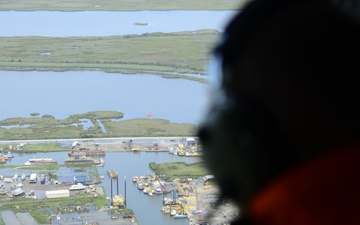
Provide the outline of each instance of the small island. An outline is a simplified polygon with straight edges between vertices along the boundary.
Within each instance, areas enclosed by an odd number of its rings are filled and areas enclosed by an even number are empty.
[[[141,22],[138,22],[134,23],[134,25],[142,26],[146,26],[149,24],[147,23]]]

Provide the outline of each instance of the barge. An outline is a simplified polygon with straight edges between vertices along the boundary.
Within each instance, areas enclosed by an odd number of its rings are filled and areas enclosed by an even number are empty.
[[[64,162],[64,164],[95,164],[95,161],[90,157],[83,156],[79,157],[71,157],[67,158]]]
[[[31,158],[33,159],[29,159],[27,162],[31,165],[36,165],[51,164],[57,164],[57,161],[51,158]]]
[[[105,155],[105,151],[100,148],[93,149],[85,148],[79,148],[77,149],[73,149],[69,151],[68,156],[74,156],[72,157],[79,156],[103,156]]]

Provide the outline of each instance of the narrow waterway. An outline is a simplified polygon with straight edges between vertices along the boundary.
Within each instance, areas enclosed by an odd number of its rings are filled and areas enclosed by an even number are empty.
[[[130,34],[141,34],[153,32],[168,32],[191,31],[202,29],[214,29],[222,31],[225,24],[236,11],[203,11],[196,10],[192,11],[120,11],[122,12],[94,11],[62,12],[58,11],[1,11],[0,16],[0,21],[6,21],[6,23],[0,23],[0,36],[45,36],[56,37],[79,36],[106,36]],[[136,25],[136,23],[145,23],[145,26]]]

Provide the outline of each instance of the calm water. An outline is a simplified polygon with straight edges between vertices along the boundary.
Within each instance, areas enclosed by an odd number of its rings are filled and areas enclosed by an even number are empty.
[[[15,117],[29,117],[31,112],[37,112],[42,115],[49,114],[61,119],[66,118],[72,114],[83,113],[96,110],[112,110],[119,111],[124,113],[124,119],[141,118],[145,118],[148,114],[152,114],[154,118],[166,119],[173,122],[184,123],[196,123],[200,122],[205,110],[207,103],[207,85],[197,82],[180,79],[165,79],[157,76],[145,75],[127,75],[111,73],[97,72],[22,72],[0,71],[0,80],[2,87],[2,95],[0,95],[0,101],[2,105],[0,112],[0,119]]]
[[[179,220],[175,220],[168,215],[161,213],[162,201],[163,195],[148,196],[139,191],[136,186],[132,181],[132,176],[139,176],[153,173],[147,165],[151,162],[155,162],[159,163],[166,162],[172,162],[183,161],[189,163],[199,162],[202,158],[194,157],[181,157],[165,152],[153,153],[141,152],[137,153],[127,152],[111,152],[106,154],[104,158],[106,162],[104,167],[97,167],[100,175],[106,176],[105,177],[100,185],[105,188],[107,196],[110,196],[110,180],[107,176],[106,171],[113,169],[119,173],[119,194],[125,196],[125,187],[124,176],[126,176],[126,189],[127,207],[133,210],[142,225],[165,224],[179,225],[188,224],[188,219]],[[13,165],[22,165],[30,158],[44,158],[48,157],[56,159],[62,165],[67,156],[67,152],[40,153],[30,154],[26,154],[13,152],[14,158],[6,164]],[[113,196],[117,191],[117,186],[115,182],[113,182]],[[171,197],[170,195],[166,197]]]
[[[0,11],[0,36],[54,36],[58,37],[71,36],[103,36],[133,34],[140,34],[152,32],[165,32],[192,31],[202,29],[216,29],[220,31],[224,30],[224,25],[236,11],[146,11],[124,12],[111,12],[101,11],[93,12],[89,11],[81,12],[36,11],[25,12],[17,11]],[[146,26],[133,25],[138,22],[149,24]]]
[[[159,77],[147,75],[132,75],[114,74],[99,72],[16,72],[0,71],[0,81],[2,85],[0,119],[15,117],[27,117],[33,112],[37,112],[42,115],[49,114],[61,119],[65,118],[72,114],[98,110],[114,110],[124,112],[124,119],[141,118],[146,118],[149,113],[155,117],[181,123],[197,123],[201,121],[207,108],[207,85],[196,82],[178,79],[164,79]],[[0,11],[0,36],[54,36],[58,37],[75,36],[100,36],[149,33],[150,32],[165,32],[192,31],[200,29],[215,29],[222,31],[227,21],[231,18],[235,11],[148,11],[126,12],[52,12],[40,11],[30,12]],[[139,191],[131,181],[132,177],[152,173],[148,167],[149,162],[165,162],[184,161],[190,163],[199,161],[201,158],[189,157],[180,157],[166,153],[147,153],[143,152],[136,154],[126,152],[124,153],[107,153],[105,159],[106,163],[104,168],[98,167],[100,174],[106,177],[102,184],[110,197],[110,181],[106,175],[106,170],[114,169],[119,173],[119,178],[127,177],[127,207],[133,209],[142,225],[158,225],[162,224],[181,225],[189,224],[187,220],[175,220],[160,212],[162,196],[148,196]],[[28,154],[14,153],[16,157],[7,164],[21,165],[30,158],[41,158],[50,157],[56,159],[61,165],[67,156],[67,152],[58,152],[54,153],[42,153]],[[124,181],[120,179],[120,194],[124,195]],[[136,26],[137,22],[149,24],[146,26]],[[117,187],[114,183],[114,194]]]

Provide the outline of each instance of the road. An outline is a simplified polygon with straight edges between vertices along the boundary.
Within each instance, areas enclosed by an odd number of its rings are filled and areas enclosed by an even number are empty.
[[[160,140],[168,141],[175,140],[179,140],[179,142],[182,137],[113,137],[111,138],[95,138],[91,139],[87,138],[81,138],[61,139],[48,139],[28,140],[0,140],[0,143],[22,143],[41,142],[62,142],[81,141],[91,141],[95,142],[102,141],[127,141],[131,140],[142,141],[150,141],[155,140],[153,141]]]

